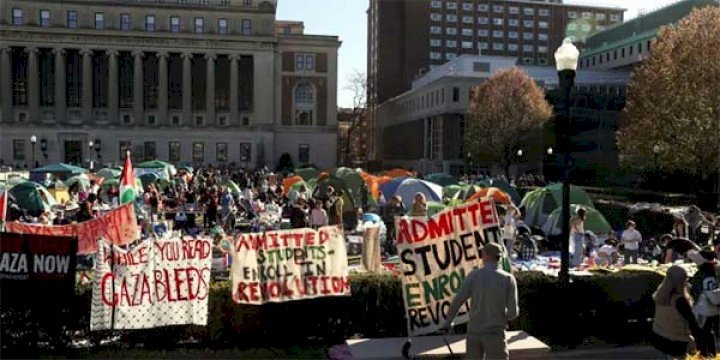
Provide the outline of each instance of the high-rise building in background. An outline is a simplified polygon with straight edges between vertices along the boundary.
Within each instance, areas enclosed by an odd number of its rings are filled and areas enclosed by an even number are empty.
[[[454,59],[463,54],[478,54],[511,57],[517,58],[517,63],[523,65],[552,65],[554,50],[559,47],[565,37],[573,37],[580,48],[588,35],[622,22],[625,9],[619,8],[565,4],[559,1],[465,0],[370,0],[368,12],[368,96],[370,129],[378,128],[374,123],[376,106],[410,89],[413,80],[434,67]],[[377,159],[377,145],[370,141],[370,159]],[[371,135],[370,140],[379,138]]]
[[[307,35],[301,22],[275,21],[277,0],[195,0],[191,1],[121,0],[114,1],[94,0],[61,1],[45,0],[3,0],[0,4],[0,163],[22,166],[58,161],[87,164],[89,160],[105,163],[118,163],[129,149],[137,160],[159,159],[171,162],[229,164],[249,166],[274,164],[283,153],[288,153],[296,164],[314,163],[325,168],[336,165],[337,119],[337,50],[340,44],[337,36]]]

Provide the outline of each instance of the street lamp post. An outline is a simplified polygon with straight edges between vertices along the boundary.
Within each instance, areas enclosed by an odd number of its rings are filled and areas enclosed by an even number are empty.
[[[94,165],[93,160],[92,153],[94,149],[94,143],[91,139],[88,143],[89,150],[88,151],[89,169],[92,173]]]
[[[522,149],[518,149],[516,153],[517,158],[516,173],[516,181],[518,180],[521,174],[520,171],[520,169],[522,161],[523,151]]]
[[[566,287],[569,283],[569,244],[570,228],[569,224],[570,218],[570,164],[571,158],[570,143],[571,121],[571,94],[575,79],[579,52],[570,39],[566,38],[555,53],[556,67],[558,71],[559,81],[559,89],[563,92],[564,111],[558,112],[558,115],[562,114],[562,118],[558,118],[560,145],[561,150],[564,156],[563,161],[562,209],[561,261],[561,267],[559,277],[560,283]]]
[[[32,160],[35,168],[39,167],[38,166],[38,163],[36,159],[36,148],[37,138],[34,134],[30,137],[30,141],[32,146],[32,156],[33,154]]]
[[[550,168],[550,164],[552,157],[553,153],[553,149],[551,146],[546,149],[546,155],[547,155],[543,164],[542,163],[543,176],[545,181],[548,181],[549,176],[547,175],[552,175],[552,168]],[[547,170],[551,170],[550,174],[547,174]]]

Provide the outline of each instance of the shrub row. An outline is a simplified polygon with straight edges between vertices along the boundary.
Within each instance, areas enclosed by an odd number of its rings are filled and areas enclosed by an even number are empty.
[[[400,279],[392,275],[352,275],[351,280],[352,297],[333,297],[256,306],[234,304],[230,296],[229,281],[216,282],[212,285],[207,326],[181,326],[120,332],[128,344],[143,343],[145,347],[174,348],[178,342],[192,338],[209,346],[269,346],[288,345],[314,339],[327,344],[339,343],[351,336],[374,337],[407,336]],[[636,342],[647,334],[647,319],[653,315],[651,295],[662,279],[661,275],[648,271],[622,271],[614,273],[597,273],[593,276],[574,278],[568,288],[559,287],[556,279],[536,272],[522,272],[517,274],[521,316],[511,324],[511,329],[521,329],[552,344],[576,344],[590,336],[599,337],[613,343]],[[33,346],[31,342],[46,341],[42,325],[32,323],[32,317],[22,310],[3,308],[2,321],[3,341],[4,351],[10,346]],[[97,340],[108,333],[89,333],[91,286],[78,286],[69,313],[61,317],[64,333],[80,338],[88,336]]]

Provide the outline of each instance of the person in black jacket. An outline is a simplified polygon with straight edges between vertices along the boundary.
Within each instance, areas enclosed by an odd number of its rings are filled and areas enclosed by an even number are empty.
[[[690,292],[694,302],[704,309],[703,313],[699,316],[701,334],[696,340],[698,350],[703,357],[710,358],[715,358],[716,352],[715,340],[720,322],[720,316],[717,305],[713,304],[706,296],[701,295],[718,289],[717,263],[715,253],[709,250],[700,251],[697,261],[698,265],[698,270],[689,281],[691,285]],[[697,304],[701,302],[705,302],[702,304]]]
[[[290,213],[290,223],[292,228],[296,229],[309,227],[307,214],[305,208],[305,200],[302,198],[298,198],[296,204],[291,206]]]

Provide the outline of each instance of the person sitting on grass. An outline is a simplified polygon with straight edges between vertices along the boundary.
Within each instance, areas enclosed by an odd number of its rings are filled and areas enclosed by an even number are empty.
[[[617,246],[617,241],[613,239],[607,238],[604,243],[595,253],[594,261],[597,266],[610,266],[615,265],[619,257]]]

